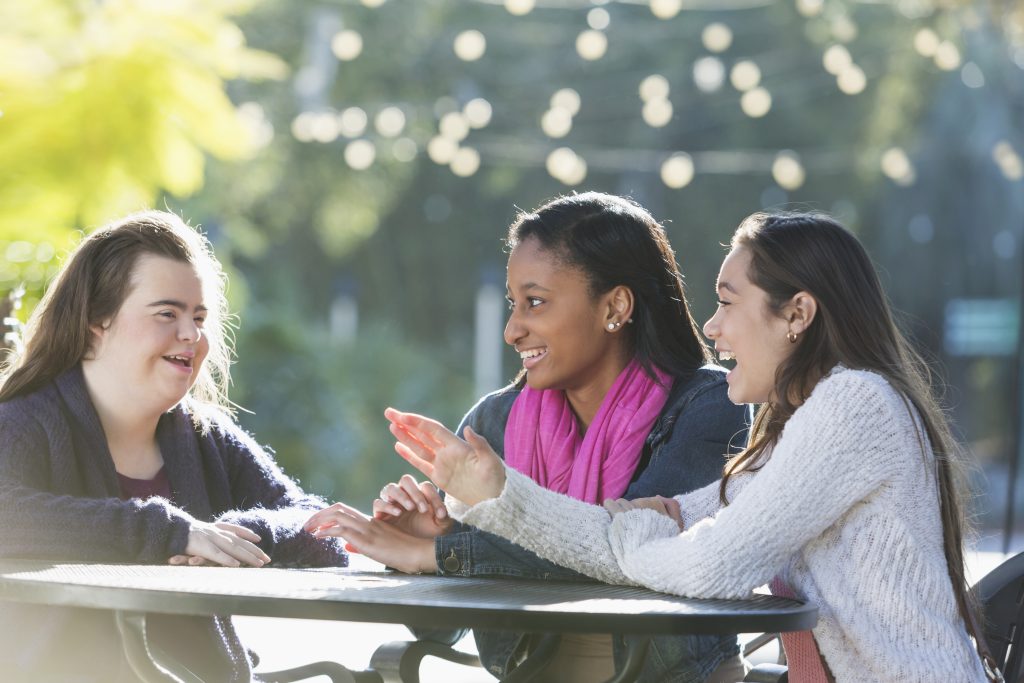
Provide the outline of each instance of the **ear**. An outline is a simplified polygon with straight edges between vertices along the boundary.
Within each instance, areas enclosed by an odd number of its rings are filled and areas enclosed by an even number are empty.
[[[111,324],[109,320],[98,324],[93,324],[89,326],[90,337],[85,359],[90,360],[95,358],[105,338],[106,332],[109,328]]]
[[[620,284],[612,289],[604,295],[606,306],[605,323],[619,323],[623,325],[631,321],[634,308],[634,296],[630,288]]]
[[[789,325],[789,331],[799,335],[808,329],[816,315],[818,305],[816,299],[807,292],[801,291],[794,295],[786,306],[784,312]]]

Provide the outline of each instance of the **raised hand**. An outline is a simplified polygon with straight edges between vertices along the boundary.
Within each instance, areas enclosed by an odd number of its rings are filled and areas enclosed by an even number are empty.
[[[319,538],[328,537],[342,537],[347,543],[347,550],[363,554],[386,565],[407,573],[436,572],[433,538],[420,538],[407,533],[393,524],[367,516],[358,510],[339,502],[320,510],[310,517],[304,525],[304,529]]]
[[[389,523],[418,538],[434,538],[447,533],[451,528],[452,522],[437,488],[429,482],[418,482],[411,476],[407,474],[401,477],[399,482],[386,484],[381,490],[379,496],[373,503],[373,518]]]
[[[617,515],[634,509],[650,509],[674,519],[682,532],[684,526],[678,501],[673,498],[668,498],[661,496],[647,497],[631,500],[621,499],[608,499],[604,501],[603,505],[613,519]]]
[[[391,422],[390,429],[397,441],[395,448],[397,453],[449,494],[469,505],[499,496],[504,487],[505,479],[504,464],[487,442],[467,426],[464,432],[465,440],[459,438],[440,423],[424,416],[388,408],[384,416]]]
[[[224,522],[215,522],[211,523],[195,522],[190,530],[184,554],[173,556],[167,561],[171,564],[182,564],[199,565],[209,563],[232,567],[237,567],[244,564],[259,568],[269,562],[271,558],[255,544],[261,539],[258,535],[245,527]]]

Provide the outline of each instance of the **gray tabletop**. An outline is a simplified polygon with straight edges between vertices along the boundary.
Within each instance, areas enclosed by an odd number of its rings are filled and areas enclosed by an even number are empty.
[[[475,627],[530,631],[652,634],[721,633],[805,630],[817,623],[817,608],[792,600],[759,594],[744,600],[691,599],[652,592],[646,589],[585,583],[474,578],[454,578],[333,568],[315,569],[184,567],[154,565],[80,564],[26,560],[0,560],[0,600],[130,611],[193,614],[227,614],[375,622],[442,627]]]

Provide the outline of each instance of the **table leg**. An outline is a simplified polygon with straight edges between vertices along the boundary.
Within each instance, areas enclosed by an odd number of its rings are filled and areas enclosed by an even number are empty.
[[[625,661],[621,670],[605,683],[633,683],[639,677],[651,640],[650,636],[636,636],[626,635],[624,638],[627,648]]]
[[[146,613],[117,610],[115,613],[117,626],[122,638],[125,654],[129,664],[140,679],[145,683],[204,683],[188,669],[171,662],[157,663],[149,646],[146,633]]]

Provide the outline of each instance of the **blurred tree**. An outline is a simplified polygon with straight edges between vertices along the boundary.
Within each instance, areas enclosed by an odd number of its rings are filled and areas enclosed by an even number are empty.
[[[287,73],[283,62],[271,54],[247,48],[241,30],[227,18],[250,10],[249,0],[177,0],[166,2],[139,0],[36,0],[0,3],[0,199],[0,251],[5,256],[0,273],[0,292],[24,278],[30,287],[29,303],[38,296],[57,252],[71,245],[77,228],[95,226],[126,212],[153,205],[164,191],[181,197],[197,191],[203,183],[204,153],[223,159],[242,159],[255,149],[253,132],[225,95],[225,78],[281,78]]]

